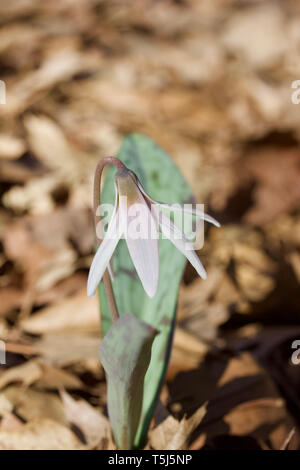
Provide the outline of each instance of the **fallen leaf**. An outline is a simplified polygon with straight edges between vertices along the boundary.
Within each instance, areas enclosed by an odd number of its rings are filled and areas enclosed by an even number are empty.
[[[100,331],[99,308],[97,298],[87,298],[86,291],[70,298],[63,300],[58,303],[42,309],[37,313],[22,321],[21,320],[20,326],[23,330],[34,334],[38,334],[65,331],[84,331]]]
[[[191,283],[187,286],[183,285],[180,290],[179,294],[178,305],[178,317],[179,321],[184,320],[197,314],[202,307],[207,304],[207,300],[212,296],[218,288],[224,274],[224,273],[220,268],[215,268],[208,271],[207,282],[204,282],[200,279],[196,279]]]
[[[85,386],[81,380],[76,376],[69,372],[52,366],[46,363],[39,362],[40,370],[41,368],[42,373],[41,377],[38,378],[35,383],[35,388],[42,390],[45,389],[49,390],[52,389],[60,390],[62,388],[73,390],[72,389],[80,390],[85,388]]]
[[[39,379],[42,375],[42,371],[39,365],[35,360],[31,360],[19,366],[9,368],[0,374],[0,389],[4,388],[10,383],[16,382],[20,382],[26,387],[27,387]]]
[[[265,431],[263,428],[280,422],[285,419],[286,415],[285,402],[280,398],[266,398],[264,399],[258,399],[244,403],[239,405],[231,411],[224,417],[224,421],[230,426],[231,433],[234,435],[249,435],[254,434],[256,438],[265,439]],[[261,436],[260,433],[260,427],[262,427]]]
[[[61,171],[63,176],[69,179],[73,173],[79,170],[77,158],[74,158],[74,150],[67,141],[61,128],[52,120],[45,116],[28,115],[25,119],[24,123],[27,131],[28,132],[29,144],[33,151],[39,158],[49,169]],[[59,159],[54,159],[52,155],[59,155]]]
[[[0,431],[13,431],[21,429],[23,426],[25,424],[12,413],[7,413],[3,418],[0,423]]]
[[[285,28],[285,17],[282,10],[278,5],[271,3],[262,4],[255,8],[238,11],[231,15],[225,29],[223,37],[224,42],[229,52],[240,54],[242,59],[246,60],[250,66],[260,69],[270,67],[280,61],[289,47],[288,38],[283,32]]]
[[[19,157],[24,153],[25,149],[25,142],[22,140],[7,134],[0,134],[0,158],[13,159],[15,159]]]
[[[185,331],[181,328],[175,328],[173,347],[171,353],[170,361],[167,372],[167,380],[172,380],[176,375],[179,371],[192,369],[198,366],[198,365],[205,356],[208,350],[208,346],[193,335]]]
[[[69,429],[57,422],[44,419],[25,424],[20,430],[2,430],[0,427],[0,449],[5,450],[77,450],[84,449],[84,447]]]
[[[19,289],[11,287],[4,287],[0,289],[1,302],[0,305],[0,317],[5,316],[13,310],[19,308],[21,304],[23,295],[23,292]]]
[[[169,387],[171,403],[182,403],[182,408],[190,414],[208,399],[207,412],[197,431],[197,435],[194,440],[202,436],[206,437],[200,439],[201,445],[206,441],[220,435],[250,435],[258,439],[266,440],[270,439],[272,448],[277,449],[282,443],[283,437],[293,425],[294,420],[287,410],[284,401],[279,395],[276,387],[267,373],[249,354],[245,353],[230,359],[221,356],[211,357],[194,370],[180,373]]]
[[[1,392],[0,397],[4,396],[11,404],[19,417],[28,422],[35,420],[49,419],[65,424],[65,418],[61,401],[55,393],[42,392],[35,390],[29,388],[25,390],[21,386],[11,385]]]
[[[245,185],[245,180],[256,181],[256,186],[254,190],[254,206],[248,210],[245,219],[248,223],[262,225],[270,221],[280,214],[293,211],[299,207],[300,195],[299,183],[300,169],[299,163],[300,159],[299,148],[294,148],[281,150],[274,148],[267,149],[250,154],[242,164],[241,175],[245,174],[241,179]]]
[[[1,417],[3,417],[10,413],[13,409],[13,404],[7,399],[5,395],[1,394],[0,395],[0,413]]]
[[[81,291],[86,287],[87,278],[86,275],[80,272],[77,272],[65,279],[57,283],[51,287],[40,292],[36,296],[35,301],[35,305],[39,306],[44,305],[51,304],[72,296],[79,293]]]
[[[76,363],[82,360],[92,360],[96,365],[96,367],[100,369],[100,365],[98,356],[98,352],[100,343],[100,335],[95,336],[79,333],[58,333],[46,334],[39,340],[35,342],[35,347],[36,349],[46,362],[56,366],[61,367]]]
[[[67,421],[71,424],[76,425],[82,432],[89,447],[97,447],[100,443],[108,441],[112,443],[112,438],[108,419],[102,415],[100,411],[93,407],[85,400],[74,400],[69,394],[64,391],[60,392],[63,403]]]
[[[17,82],[15,86],[10,89],[10,99],[7,104],[6,112],[8,115],[20,112],[26,108],[29,102],[35,101],[41,92],[45,92],[50,89],[58,83],[68,79],[74,74],[89,67],[90,60],[85,56],[81,54],[72,48],[65,48],[54,51],[47,57],[38,69],[30,71],[25,77]]]
[[[184,417],[180,422],[171,416],[170,416],[157,427],[150,432],[150,444],[154,449],[161,450],[179,450],[186,449],[190,436],[199,424],[200,424],[206,413],[206,405],[203,405],[189,418]]]

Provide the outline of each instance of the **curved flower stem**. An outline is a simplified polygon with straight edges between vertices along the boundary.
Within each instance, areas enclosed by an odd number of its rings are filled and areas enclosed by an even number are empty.
[[[105,165],[110,164],[115,165],[119,170],[126,169],[122,162],[118,159],[114,157],[103,157],[98,163],[95,171],[94,180],[94,203],[93,201],[95,231],[96,231],[97,225],[100,220],[100,216],[97,215],[97,209],[100,204],[101,190],[101,178],[103,170]],[[119,317],[118,311],[108,270],[106,270],[103,276],[103,279],[108,301],[109,306],[113,322],[117,321]],[[96,237],[98,248],[102,242]]]

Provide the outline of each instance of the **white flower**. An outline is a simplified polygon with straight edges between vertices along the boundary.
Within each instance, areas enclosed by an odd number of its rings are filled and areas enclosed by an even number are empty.
[[[121,236],[124,235],[135,268],[145,290],[149,297],[153,297],[156,293],[159,274],[158,235],[158,230],[174,244],[178,250],[182,252],[194,267],[199,275],[206,280],[206,272],[193,247],[184,234],[166,215],[161,212],[160,207],[190,213],[219,227],[220,225],[217,221],[203,212],[192,208],[187,209],[183,206],[165,204],[153,200],[144,190],[135,174],[128,169],[118,171],[115,177],[116,198],[113,213],[104,238],[96,253],[91,266],[88,279],[87,292],[89,297],[94,296],[98,285],[105,271],[109,266],[110,260]]]

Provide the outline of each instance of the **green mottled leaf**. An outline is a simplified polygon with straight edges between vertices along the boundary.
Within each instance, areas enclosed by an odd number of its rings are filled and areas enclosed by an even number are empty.
[[[115,442],[119,449],[131,449],[133,445],[141,414],[144,383],[145,375],[150,361],[152,344],[157,331],[149,325],[142,321],[136,316],[130,313],[126,313],[119,318],[111,327],[102,342],[100,347],[99,356],[106,373],[108,388],[108,410],[114,436]]]
[[[150,299],[144,291],[133,265],[124,239],[120,241],[114,254],[113,263],[115,278],[113,285],[117,303],[120,313],[130,312],[136,315],[160,331],[159,335],[154,340],[150,365],[145,378],[145,383],[142,416],[135,443],[138,448],[144,442],[150,421],[152,417],[163,381],[168,362],[175,320],[176,305],[179,286],[185,264],[185,258],[167,239],[159,239],[159,261],[160,265],[158,290],[154,298]],[[138,134],[134,134],[126,137],[117,156],[125,165],[136,173],[148,194],[156,200],[168,203],[186,203],[192,201],[192,193],[179,171],[169,156],[148,137]],[[102,324],[102,330],[104,335],[112,323],[103,284],[100,284],[100,297]],[[115,197],[113,181],[114,169],[109,169],[103,189],[101,202],[113,202]]]

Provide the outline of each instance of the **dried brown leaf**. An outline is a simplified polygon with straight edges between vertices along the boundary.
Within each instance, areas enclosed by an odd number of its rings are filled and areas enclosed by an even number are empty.
[[[21,328],[25,331],[35,334],[49,333],[63,331],[79,331],[83,332],[90,331],[99,331],[100,329],[99,311],[98,300],[95,298],[88,298],[85,292],[62,301],[40,310],[39,312],[24,320],[20,324]]]
[[[16,385],[11,385],[1,392],[0,397],[4,396],[11,404],[19,417],[28,422],[30,422],[34,420],[47,419],[53,420],[64,424],[65,420],[62,403],[56,394],[29,389],[24,390],[24,388]]]
[[[150,443],[153,448],[159,450],[177,450],[186,449],[190,437],[193,432],[201,422],[206,413],[206,405],[203,405],[189,418],[184,417],[181,421],[177,421],[174,417],[170,416],[150,433]]]
[[[67,393],[65,391],[61,391],[61,396],[63,403],[67,421],[71,424],[76,425],[82,432],[88,445],[95,447],[99,446],[102,442],[106,442],[110,441],[112,444],[112,440],[110,426],[108,419],[102,415],[100,411],[90,405],[87,401],[83,400],[76,401]]]
[[[84,448],[84,447],[70,430],[58,422],[44,419],[46,420],[39,420],[26,424],[20,430],[4,430],[0,429],[0,449],[5,450],[79,450]]]
[[[100,335],[94,336],[78,332],[76,333],[63,333],[58,332],[51,334],[44,334],[42,338],[35,342],[35,349],[42,355],[43,359],[53,365],[61,367],[76,363],[82,360],[90,361],[91,359],[95,363],[96,367],[100,369],[100,365],[98,356],[98,352],[100,341]]]
[[[30,386],[31,384],[35,382],[40,378],[42,374],[42,370],[37,361],[33,359],[19,366],[12,367],[4,371],[0,374],[0,389],[5,388],[8,384],[16,382],[20,382],[26,387]]]

